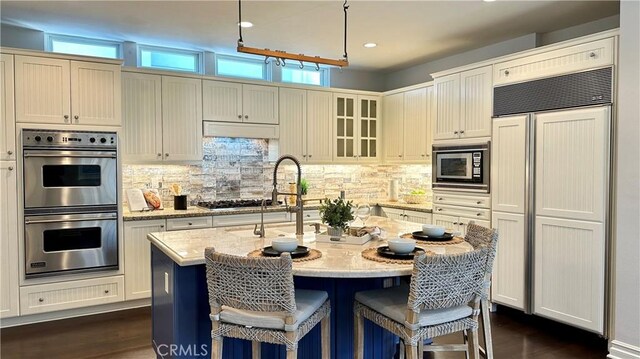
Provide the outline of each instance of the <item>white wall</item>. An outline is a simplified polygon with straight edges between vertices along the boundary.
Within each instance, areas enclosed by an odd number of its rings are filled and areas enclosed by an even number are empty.
[[[611,358],[624,358],[632,356],[622,356],[617,343],[620,342],[640,348],[640,145],[640,24],[640,2],[634,0],[621,2],[619,60],[617,152],[616,187],[616,210],[615,232],[616,243],[615,254],[614,323],[613,343]],[[635,352],[636,357],[640,357],[640,352]]]

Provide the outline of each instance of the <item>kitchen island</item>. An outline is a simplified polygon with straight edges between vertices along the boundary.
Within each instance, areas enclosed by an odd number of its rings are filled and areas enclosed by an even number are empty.
[[[272,239],[282,237],[295,237],[293,224],[266,225],[266,238],[257,238],[250,227],[215,228],[183,231],[151,233],[148,237],[152,244],[152,272],[153,342],[158,358],[196,358],[209,357],[211,323],[209,317],[208,295],[206,285],[204,249],[213,246],[218,252],[243,256],[252,251],[270,245]],[[318,243],[312,230],[309,226],[309,232],[297,237],[300,244],[322,251],[322,257],[314,260],[293,263],[293,271],[296,288],[324,290],[328,292],[332,307],[331,318],[331,358],[353,358],[353,321],[352,306],[354,293],[362,290],[382,288],[398,284],[400,276],[411,275],[412,265],[387,264],[366,259],[361,256],[362,250],[386,244],[385,240],[373,240],[362,245]],[[365,358],[390,358],[395,348],[395,338],[389,333],[367,322],[365,329]],[[420,224],[393,220],[381,217],[370,217],[366,224],[378,226],[387,233],[383,236],[390,237],[420,229]],[[300,341],[298,352],[300,358],[320,358],[320,335],[318,326]],[[225,338],[223,358],[251,358],[251,342]],[[470,244],[463,243],[455,245],[420,246],[436,253],[458,253],[470,250]],[[262,353],[263,358],[285,358],[284,347],[263,344]]]

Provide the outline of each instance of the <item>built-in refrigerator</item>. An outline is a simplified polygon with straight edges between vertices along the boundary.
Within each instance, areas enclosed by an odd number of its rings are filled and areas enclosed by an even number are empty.
[[[491,301],[605,335],[609,242],[610,142],[613,68],[600,69],[494,88],[494,117],[492,127],[491,191],[492,195],[492,224],[499,232],[498,252],[494,267],[491,295]]]

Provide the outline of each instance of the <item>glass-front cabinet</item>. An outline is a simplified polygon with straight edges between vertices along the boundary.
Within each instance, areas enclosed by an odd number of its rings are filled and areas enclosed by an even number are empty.
[[[335,160],[343,162],[357,161],[364,162],[373,162],[377,161],[379,152],[380,106],[380,98],[369,96],[362,96],[334,93],[335,119],[335,153],[334,151]]]

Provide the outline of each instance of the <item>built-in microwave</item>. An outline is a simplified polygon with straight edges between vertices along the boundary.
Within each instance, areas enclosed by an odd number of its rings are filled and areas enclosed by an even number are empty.
[[[433,145],[432,168],[432,185],[433,189],[441,189],[467,191],[489,193],[490,185],[490,142],[488,141],[480,144],[468,145]]]

